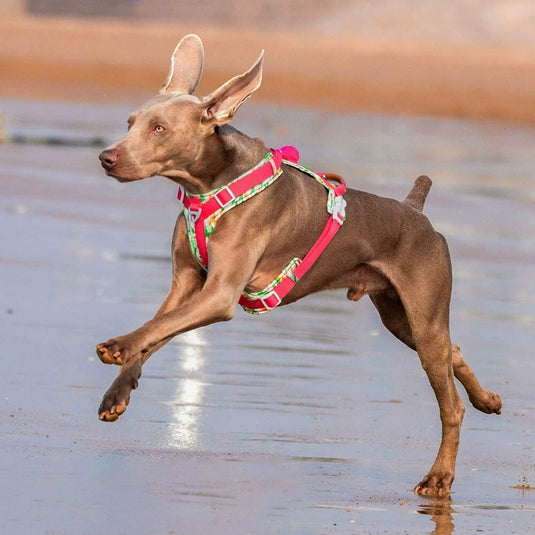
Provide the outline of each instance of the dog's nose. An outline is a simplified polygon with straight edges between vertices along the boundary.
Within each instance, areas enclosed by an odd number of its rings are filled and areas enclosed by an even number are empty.
[[[118,160],[119,156],[119,151],[116,149],[108,149],[100,152],[99,158],[103,167],[107,170],[111,169],[115,165]]]

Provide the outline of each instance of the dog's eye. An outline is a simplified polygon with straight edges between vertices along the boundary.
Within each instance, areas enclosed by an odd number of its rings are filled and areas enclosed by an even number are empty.
[[[166,129],[161,125],[157,125],[154,127],[154,131],[158,133],[160,133],[164,131]]]

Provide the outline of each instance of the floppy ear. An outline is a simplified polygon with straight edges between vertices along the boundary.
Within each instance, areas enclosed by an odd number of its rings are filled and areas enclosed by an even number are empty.
[[[248,71],[241,75],[235,77],[228,81],[215,91],[203,99],[203,121],[221,125],[230,121],[241,104],[246,100],[260,87],[262,80],[262,71],[264,50],[260,55],[254,64]]]
[[[204,60],[204,51],[201,39],[197,35],[189,34],[180,41],[172,54],[170,70],[166,79],[163,83],[159,93],[173,92],[177,92],[189,94],[193,93],[200,79],[202,73]]]

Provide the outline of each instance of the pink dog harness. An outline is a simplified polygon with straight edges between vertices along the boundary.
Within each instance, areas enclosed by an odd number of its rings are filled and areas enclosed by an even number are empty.
[[[345,220],[345,201],[343,197],[346,189],[344,180],[339,175],[325,174],[317,174],[297,164],[300,155],[294,146],[286,146],[279,149],[272,149],[256,166],[228,184],[205,194],[196,195],[188,194],[183,187],[179,186],[177,198],[183,205],[190,245],[194,256],[203,269],[208,270],[208,260],[207,241],[214,229],[217,221],[224,213],[264,190],[282,174],[282,163],[296,168],[320,182],[328,190],[327,211],[331,215],[322,233],[303,259],[293,258],[276,278],[265,288],[258,292],[243,292],[238,302],[247,313],[258,314],[266,312],[276,307],[295,285],[314,264],[329,244]],[[333,180],[340,182],[336,187],[328,181]]]

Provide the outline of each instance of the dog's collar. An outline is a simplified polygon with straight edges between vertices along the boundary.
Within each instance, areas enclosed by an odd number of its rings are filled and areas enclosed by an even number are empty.
[[[257,314],[266,312],[277,306],[299,280],[320,256],[345,220],[345,201],[342,196],[345,191],[345,184],[342,178],[337,175],[318,175],[298,164],[299,152],[292,146],[286,146],[279,149],[271,149],[256,166],[225,186],[200,195],[188,194],[183,187],[179,186],[177,198],[183,205],[183,211],[185,216],[189,241],[194,256],[203,269],[208,270],[208,259],[207,242],[219,218],[226,212],[269,187],[282,174],[281,163],[291,165],[319,181],[328,191],[327,210],[331,215],[323,232],[303,260],[296,258],[292,259],[280,274],[264,289],[259,292],[244,292],[240,298],[239,303],[246,312]],[[341,182],[336,188],[326,178]]]

